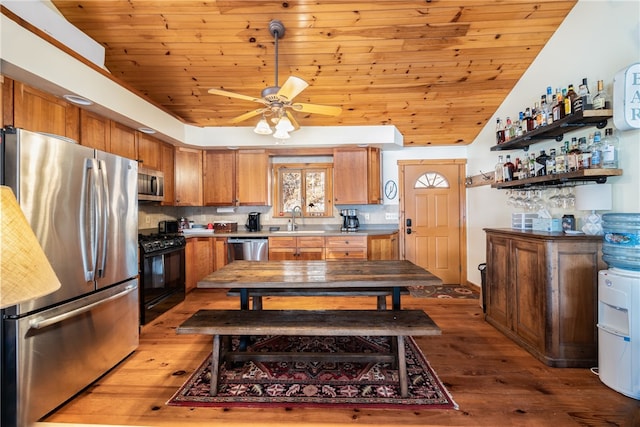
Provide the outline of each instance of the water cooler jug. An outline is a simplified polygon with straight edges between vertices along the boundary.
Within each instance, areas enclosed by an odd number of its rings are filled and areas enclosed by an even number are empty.
[[[640,399],[640,271],[615,268],[599,271],[598,286],[598,305],[599,375],[601,381],[609,387],[631,398]]]

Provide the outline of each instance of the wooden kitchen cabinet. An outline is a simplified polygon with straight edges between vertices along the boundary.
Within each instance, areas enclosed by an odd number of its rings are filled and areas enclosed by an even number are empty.
[[[329,260],[334,259],[367,259],[367,236],[363,235],[359,236],[353,235],[347,235],[345,236],[327,236],[325,239],[325,259]]]
[[[151,169],[158,170],[162,170],[162,147],[163,143],[159,140],[149,135],[139,131],[136,131],[138,153],[137,158],[139,166]]]
[[[370,260],[399,260],[399,245],[398,232],[380,235],[369,235],[367,239],[367,258]]]
[[[236,202],[236,151],[226,150],[206,150],[204,153],[203,180],[203,201],[205,206],[235,206]]]
[[[324,259],[325,251],[325,241],[324,237],[316,236],[280,236],[278,237],[269,237],[269,260],[320,260]]]
[[[136,131],[128,127],[114,121],[110,121],[110,143],[108,151],[109,152],[129,159],[138,160],[138,148],[136,135]]]
[[[110,145],[110,120],[104,117],[83,109],[80,112],[80,137],[79,142],[82,145],[103,151],[108,152]]]
[[[269,166],[269,154],[264,150],[238,150],[236,157],[236,205],[241,206],[265,206],[270,205],[269,190],[270,179]]]
[[[485,294],[486,302],[486,321],[520,345],[545,364],[556,367],[595,367],[598,361],[597,336],[597,271],[608,268],[601,258],[602,237],[598,236],[569,236],[559,233],[530,232],[507,229],[487,229],[487,262]]]
[[[203,183],[202,179],[203,165],[203,155],[202,150],[193,149],[184,147],[176,147],[174,154],[175,158],[174,182],[175,206],[203,206]]]
[[[161,167],[164,177],[164,197],[162,203],[160,204],[169,206],[173,205],[175,200],[174,170],[175,165],[174,146],[164,143],[161,146]]]
[[[334,204],[382,204],[381,191],[381,173],[380,152],[379,148],[369,147],[364,148],[357,147],[353,148],[336,148],[333,153],[334,173]]]
[[[186,239],[185,256],[185,279],[186,293],[197,287],[197,282],[209,274],[214,271],[214,258],[213,254],[214,248],[213,239],[209,237],[191,237]]]
[[[13,126],[35,132],[42,132],[67,137],[79,142],[80,136],[80,108],[62,99],[38,90],[15,80],[13,86]]]
[[[228,241],[226,237],[212,237],[213,253],[213,271],[221,268],[228,263]]]

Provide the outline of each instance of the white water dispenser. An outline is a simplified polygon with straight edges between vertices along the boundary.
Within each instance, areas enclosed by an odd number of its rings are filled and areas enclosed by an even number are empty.
[[[599,271],[598,286],[598,323],[599,357],[599,376],[601,381],[609,387],[631,398],[640,399],[640,271],[615,268]]]

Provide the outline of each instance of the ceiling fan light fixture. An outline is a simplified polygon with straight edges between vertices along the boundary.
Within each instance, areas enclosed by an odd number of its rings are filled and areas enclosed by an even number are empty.
[[[276,131],[273,135],[274,138],[279,139],[289,139],[290,137],[289,133],[283,129],[278,129],[276,126]]]
[[[285,132],[290,132],[294,130],[296,130],[287,116],[282,116],[278,122],[275,127],[277,131],[281,130]]]
[[[273,132],[269,125],[264,117],[262,117],[258,122],[255,128],[254,127],[254,131],[256,134],[265,135],[269,135],[273,133]]]

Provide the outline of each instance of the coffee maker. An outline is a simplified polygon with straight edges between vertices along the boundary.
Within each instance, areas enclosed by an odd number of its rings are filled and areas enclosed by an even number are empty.
[[[249,212],[246,227],[249,232],[256,232],[261,230],[260,219],[260,212]]]
[[[340,214],[343,218],[343,223],[340,231],[353,232],[358,231],[359,225],[359,221],[357,215],[357,209],[341,209]]]

